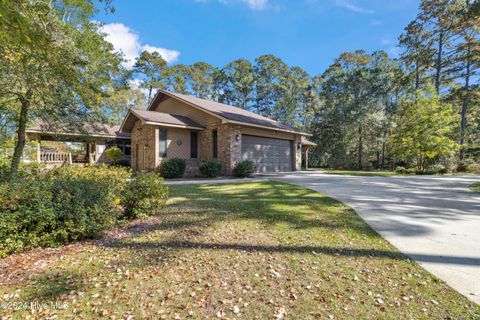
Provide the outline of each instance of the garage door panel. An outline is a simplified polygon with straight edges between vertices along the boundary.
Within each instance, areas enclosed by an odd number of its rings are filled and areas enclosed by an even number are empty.
[[[269,138],[257,136],[243,135],[242,138],[242,160],[250,160],[255,163],[257,172],[271,172],[292,171],[292,142],[288,140]]]

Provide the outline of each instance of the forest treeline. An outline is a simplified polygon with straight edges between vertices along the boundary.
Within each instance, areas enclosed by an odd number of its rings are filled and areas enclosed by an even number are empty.
[[[322,74],[312,75],[297,66],[290,66],[279,58],[268,53],[253,60],[237,59],[220,68],[204,62],[168,65],[158,53],[145,51],[138,57],[132,70],[125,70],[121,64],[123,59],[102,36],[100,25],[90,20],[95,8],[91,0],[80,0],[75,3],[60,1],[58,7],[51,7],[51,1],[39,0],[33,4],[25,1],[3,3],[2,11],[11,10],[1,19],[9,21],[0,25],[1,54],[0,101],[2,129],[0,135],[14,137],[12,133],[17,130],[15,158],[19,157],[25,137],[22,133],[27,123],[38,118],[48,121],[66,120],[73,124],[101,118],[118,124],[129,107],[145,108],[146,102],[161,88],[226,103],[258,113],[312,133],[311,140],[318,144],[311,151],[311,165],[338,168],[392,168],[396,166],[415,167],[420,170],[438,163],[454,168],[472,162],[478,162],[480,157],[480,86],[478,73],[480,65],[480,2],[468,0],[421,0],[418,16],[407,25],[398,40],[399,58],[392,58],[384,51],[368,52],[360,50],[340,54]],[[50,39],[70,39],[56,43]],[[103,1],[108,8],[111,1]]]
[[[312,164],[340,168],[384,168],[396,165],[423,167],[439,162],[452,166],[461,162],[478,160],[480,137],[480,97],[478,72],[480,64],[479,21],[479,4],[464,0],[422,0],[417,18],[407,25],[399,37],[400,57],[395,59],[382,51],[368,53],[362,50],[342,53],[322,75],[310,75],[300,67],[290,66],[274,55],[263,55],[252,61],[237,59],[220,69],[203,62],[186,65],[178,64],[170,66],[156,53],[143,52],[136,62],[133,73],[141,78],[141,87],[147,89],[150,99],[156,88],[167,89],[229,104],[252,111],[313,133],[312,140],[318,144],[312,151]]]

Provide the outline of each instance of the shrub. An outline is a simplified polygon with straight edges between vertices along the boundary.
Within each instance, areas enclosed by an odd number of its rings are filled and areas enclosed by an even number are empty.
[[[255,171],[255,167],[254,163],[250,160],[244,160],[236,163],[234,168],[233,171],[233,175],[237,177],[250,177]]]
[[[221,163],[217,160],[201,160],[199,163],[199,169],[203,176],[211,178],[216,177],[220,175],[222,168],[222,167]]]
[[[34,177],[16,178],[1,185],[0,206],[0,255],[3,256],[18,251],[39,246],[55,246],[76,240],[96,237],[115,224],[121,213],[121,209],[116,202],[126,185],[131,174],[130,170],[122,168],[113,168],[105,166],[91,167],[82,167],[70,166],[56,169],[44,174],[40,174]]]
[[[480,164],[476,163],[477,164],[470,164],[466,166],[466,171],[470,173],[480,174]]]
[[[116,147],[118,146],[114,146],[109,148],[105,151],[106,157],[109,161],[110,160],[115,164],[118,159],[123,155],[123,153],[120,148]]]
[[[33,162],[28,163],[20,163],[16,176],[16,178],[24,178],[33,177],[38,175],[45,170],[45,166],[43,163]],[[4,161],[0,164],[0,182],[8,181],[10,177],[10,162]]]
[[[433,172],[433,174],[440,174],[442,175],[448,173],[448,171],[444,165],[440,164],[437,164],[433,165],[428,168],[430,172]]]
[[[395,170],[396,173],[401,174],[407,174],[407,169],[405,167],[401,166],[397,166]]]
[[[173,158],[171,159],[167,159],[162,161],[159,168],[159,172],[161,176],[168,179],[175,178],[181,178],[184,174],[186,167],[186,161],[183,159],[177,158]]]
[[[115,165],[118,166],[123,167],[127,167],[127,168],[131,167],[131,161],[128,159],[122,158],[124,159],[120,159],[115,162]]]
[[[146,173],[139,173],[136,177],[127,187],[124,192],[122,203],[125,208],[124,216],[129,219],[134,218],[145,217],[157,214],[164,206],[169,192],[168,187],[163,184],[163,178],[153,172]]]

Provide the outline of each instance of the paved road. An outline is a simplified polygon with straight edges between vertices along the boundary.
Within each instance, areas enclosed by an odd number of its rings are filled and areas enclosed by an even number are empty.
[[[365,221],[398,249],[420,263],[428,271],[447,282],[450,286],[480,305],[480,194],[469,191],[469,185],[480,180],[480,176],[437,176],[385,177],[363,177],[332,175],[317,173],[291,173],[273,179],[292,183],[318,191],[343,202],[354,208]]]

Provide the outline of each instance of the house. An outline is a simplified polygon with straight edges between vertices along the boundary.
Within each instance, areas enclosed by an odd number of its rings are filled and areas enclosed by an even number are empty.
[[[183,94],[163,90],[159,90],[149,105],[147,110],[129,110],[120,128],[120,132],[131,134],[132,152],[132,166],[135,171],[155,170],[163,160],[178,157],[186,160],[187,164],[186,176],[198,175],[198,161],[204,159],[217,159],[222,163],[225,175],[230,175],[236,162],[248,159],[254,162],[258,172],[279,172],[301,170],[302,156],[307,156],[308,148],[313,144],[305,138],[311,135],[292,127],[243,109],[220,103]]]
[[[112,127],[104,125],[86,127],[80,132],[62,129],[52,130],[37,126],[26,130],[30,137],[39,141],[46,140],[59,140],[81,142],[85,144],[85,157],[88,163],[105,162],[104,150],[112,145],[120,146],[126,156],[131,155],[131,165],[134,171],[156,170],[163,160],[171,158],[181,158],[186,160],[187,166],[185,176],[195,176],[199,174],[198,167],[199,160],[216,159],[221,162],[226,175],[230,175],[236,162],[247,159],[254,162],[258,173],[294,171],[301,170],[302,162],[306,165],[308,161],[308,148],[315,144],[306,139],[310,134],[268,118],[243,109],[220,103],[187,95],[160,89],[146,110],[129,109],[120,127]],[[60,156],[42,152],[39,146],[38,161],[48,162],[48,160],[64,161],[66,155]],[[70,162],[76,162],[73,158]]]

